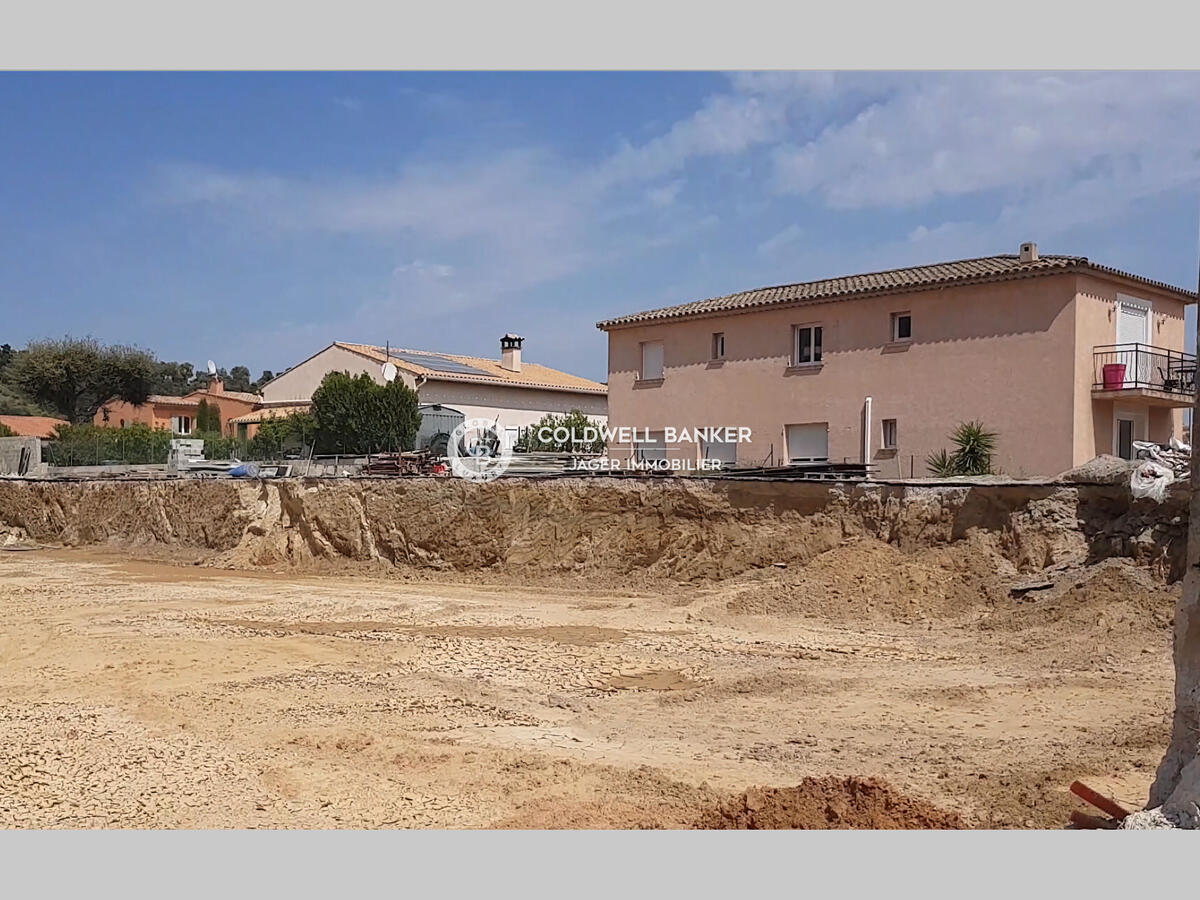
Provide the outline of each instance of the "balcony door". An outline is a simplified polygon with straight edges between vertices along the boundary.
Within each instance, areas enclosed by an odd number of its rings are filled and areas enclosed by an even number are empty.
[[[1138,348],[1120,346],[1120,361],[1126,365],[1125,381],[1146,387],[1151,381],[1151,358],[1146,350],[1146,345],[1150,345],[1150,305],[1146,302],[1119,295],[1117,302],[1116,342],[1119,345],[1141,344],[1143,352],[1136,352]]]
[[[1123,407],[1115,403],[1114,410],[1113,453],[1123,459],[1132,460],[1134,456],[1132,445],[1134,441],[1148,441],[1148,410],[1144,408]]]

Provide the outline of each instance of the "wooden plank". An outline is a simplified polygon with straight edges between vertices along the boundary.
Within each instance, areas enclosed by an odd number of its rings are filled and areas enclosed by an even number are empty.
[[[1070,791],[1081,799],[1111,816],[1118,821],[1124,820],[1130,813],[1114,801],[1095,791],[1078,781],[1074,781],[1070,787]]]

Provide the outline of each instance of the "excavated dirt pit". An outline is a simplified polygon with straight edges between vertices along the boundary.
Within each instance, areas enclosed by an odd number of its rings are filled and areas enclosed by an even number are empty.
[[[432,480],[65,484],[0,482],[0,546],[25,552],[0,552],[0,825],[15,827],[915,827],[1062,827],[1078,802],[1066,790],[1075,777],[1135,808],[1141,804],[1167,740],[1172,695],[1171,628],[1187,524],[1186,491],[1160,505],[1132,501],[1121,486],[858,487],[600,480],[479,484]]]
[[[698,820],[698,827],[713,829],[862,829],[885,830],[910,829],[960,829],[966,825],[958,815],[897,794],[886,784],[875,779],[839,778],[806,778],[799,786],[784,788],[752,788]]]

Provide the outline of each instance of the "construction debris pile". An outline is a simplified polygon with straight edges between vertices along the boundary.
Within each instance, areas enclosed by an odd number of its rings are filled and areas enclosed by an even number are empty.
[[[361,474],[369,476],[436,475],[446,474],[448,469],[443,460],[433,457],[428,450],[375,454],[368,457],[361,470]]]
[[[1187,478],[1190,467],[1191,447],[1173,438],[1167,446],[1151,442],[1132,442],[1135,458],[1142,461],[1130,475],[1130,488],[1134,497],[1152,499],[1161,503],[1168,488],[1174,481]]]

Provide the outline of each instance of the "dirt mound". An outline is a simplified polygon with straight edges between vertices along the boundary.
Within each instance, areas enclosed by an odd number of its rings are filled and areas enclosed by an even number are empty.
[[[896,547],[871,538],[853,538],[801,565],[769,570],[747,580],[727,603],[728,611],[736,614],[767,615],[816,615],[836,619],[868,619],[907,620],[948,617],[969,611],[1003,592],[996,574],[1012,576],[1017,571],[996,548],[983,540],[965,540],[949,548],[920,550],[906,554]]]
[[[795,787],[777,788],[752,788],[701,817],[696,827],[708,829],[873,829],[961,829],[967,826],[958,815],[897,793],[884,782],[874,779],[824,777],[806,779]]]
[[[1180,588],[1163,584],[1145,571],[1123,560],[1109,560],[1101,564],[1093,566],[1049,589],[1028,592],[1016,597],[1008,597],[997,603],[993,612],[981,621],[981,626],[989,630],[1018,631],[1051,627],[1059,630],[1066,624],[1075,635],[1098,632],[1105,635],[1146,635],[1161,636],[1170,632]]]

